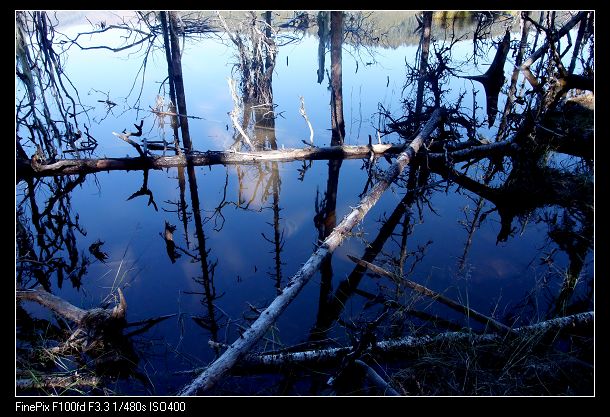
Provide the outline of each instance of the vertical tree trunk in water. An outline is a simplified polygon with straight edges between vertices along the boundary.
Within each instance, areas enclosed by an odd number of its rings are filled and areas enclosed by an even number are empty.
[[[343,32],[343,11],[331,11],[331,85],[332,89],[331,94],[331,120],[332,134],[331,145],[343,145],[345,134],[345,125],[343,115],[342,77],[342,54]]]
[[[316,217],[321,216],[315,222],[319,232],[318,236],[319,242],[323,242],[332,232],[336,226],[336,205],[338,186],[339,174],[342,163],[340,160],[329,161],[328,168],[328,177],[326,190],[323,202],[323,207],[320,208],[320,212]],[[320,286],[319,305],[316,323],[323,322],[325,317],[328,316],[328,309],[331,295],[333,274],[332,265],[332,254],[323,260],[320,267],[321,281]],[[312,332],[309,341],[317,341],[326,337],[324,332]]]
[[[177,12],[173,11],[169,11],[170,31],[170,37],[174,79],[178,110],[183,141],[184,146],[188,153],[192,150],[192,146],[188,126],[187,111],[181,61],[181,55],[180,51],[177,26],[178,24],[178,19]]]
[[[171,103],[176,106],[175,80],[172,61],[167,19],[167,15],[165,11],[161,11],[159,15],[163,34],[164,46],[168,68],[169,86]],[[179,142],[178,127],[176,123],[171,123],[174,134],[174,142],[177,154],[182,154]],[[176,116],[170,116],[173,118]],[[183,171],[182,174],[184,176]]]
[[[421,47],[421,51],[419,67],[419,77],[417,89],[415,114],[418,118],[420,117],[423,104],[423,100],[424,84],[425,84],[424,77],[426,73],[429,54],[430,40],[431,37],[432,11],[427,11],[423,13],[423,28],[420,43]]]

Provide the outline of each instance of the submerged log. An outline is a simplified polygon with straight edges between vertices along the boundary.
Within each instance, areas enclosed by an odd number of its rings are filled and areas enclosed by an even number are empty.
[[[378,182],[361,201],[358,206],[349,213],[311,256],[303,266],[291,279],[283,290],[248,329],[216,360],[194,380],[180,391],[178,395],[194,395],[200,390],[204,391],[213,387],[238,361],[245,354],[259,341],[319,268],[323,260],[333,252],[345,239],[353,228],[362,221],[364,217],[380,198],[383,193],[401,173],[405,167],[416,154],[424,142],[436,128],[443,115],[444,111],[440,109],[436,109],[422,130],[415,138],[410,145],[387,170],[383,179]]]
[[[454,310],[464,314],[480,322],[488,324],[497,330],[505,332],[512,332],[512,329],[492,318],[478,312],[426,287],[405,278],[392,273],[371,263],[365,261],[348,255],[348,258],[354,262],[365,267],[375,274],[382,275],[390,278],[398,284],[401,284],[421,294],[431,298],[441,303]]]

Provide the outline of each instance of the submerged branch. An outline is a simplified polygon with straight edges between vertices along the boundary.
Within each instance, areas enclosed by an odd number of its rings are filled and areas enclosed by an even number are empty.
[[[454,310],[465,314],[465,315],[483,323],[486,323],[497,330],[505,332],[512,332],[512,329],[496,320],[446,297],[441,294],[419,284],[405,278],[392,273],[371,263],[361,260],[348,254],[349,259],[358,264],[365,267],[375,274],[382,275],[390,278],[398,284],[401,284],[419,293],[429,297],[449,307]]]

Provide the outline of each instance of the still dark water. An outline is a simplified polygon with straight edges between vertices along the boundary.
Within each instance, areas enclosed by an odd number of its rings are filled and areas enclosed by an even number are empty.
[[[69,218],[58,235],[71,237],[51,257],[70,263],[70,256],[89,260],[82,277],[49,275],[49,290],[81,308],[96,308],[120,287],[126,296],[128,322],[176,314],[133,339],[134,367],[143,378],[126,377],[108,386],[109,393],[173,395],[193,377],[177,372],[204,366],[216,357],[207,340],[232,343],[254,312],[249,305],[265,308],[312,253],[319,238],[317,210],[329,184],[336,180],[336,223],[356,205],[368,179],[363,160],[345,160],[333,171],[328,161],[313,161],[302,176],[303,162],[234,166],[194,167],[194,177],[177,168],[147,172],[147,194],[128,199],[143,187],[144,172],[112,172],[89,175],[51,206],[50,213],[63,212]],[[540,219],[559,210],[553,207],[542,207],[529,218],[514,219],[515,233],[505,242],[496,242],[501,223],[493,204],[433,174],[423,192],[427,201],[411,202],[395,222],[374,263],[395,271],[403,253],[403,270],[411,279],[510,325],[534,322],[544,318],[561,288],[570,257],[549,236],[549,226]],[[144,81],[136,75],[142,62],[139,56],[103,51],[78,51],[75,47],[67,53],[66,69],[85,103],[91,104],[91,131],[100,143],[93,156],[136,156],[134,149],[112,136],[144,118],[144,134],[151,140],[172,137],[168,121],[162,130],[148,112],[129,109],[137,94],[129,90],[143,85],[139,108],[153,106],[167,69],[162,50],[153,50],[148,58]],[[203,118],[188,121],[195,150],[222,150],[233,144],[234,131],[227,114],[233,107],[226,80],[235,61],[234,49],[215,38],[187,40],[182,61],[189,114]],[[406,62],[414,64],[417,45],[403,45],[396,48],[371,48],[375,58],[365,56],[356,69],[355,49],[347,44],[342,55],[347,144],[366,144],[379,125],[378,104],[400,116]],[[330,144],[329,82],[316,83],[318,39],[307,35],[300,41],[280,48],[272,84],[277,117],[275,131],[279,147],[300,147],[310,133],[299,113],[299,96],[303,96],[318,146]],[[330,271],[316,274],[259,345],[259,350],[277,349],[306,341],[319,316],[325,314],[321,298],[330,297],[355,268],[346,255],[360,257],[407,194],[402,182],[389,189],[353,234],[333,255]],[[16,185],[17,220],[31,235],[34,252],[42,252],[31,212],[43,213],[57,189],[57,180],[61,190],[78,176],[60,179],[47,179]],[[365,319],[373,319],[381,312],[379,305],[370,307],[361,293],[350,296],[327,336],[334,346],[351,344],[349,336]],[[481,329],[480,325],[428,300],[414,297],[408,290],[395,297],[416,309],[447,319],[458,325]],[[365,274],[357,289],[374,295],[392,293],[390,280]],[[273,382],[253,387],[233,381],[219,387],[219,393],[273,394]],[[588,251],[573,298],[587,296],[592,284],[592,253]],[[472,89],[483,90],[469,80],[453,79],[451,95],[465,91],[464,106],[472,99]],[[163,235],[166,222],[177,227],[172,235],[180,256],[172,263]],[[21,304],[32,318],[51,319],[46,311],[30,302]],[[456,61],[471,53],[471,41],[465,40],[454,47]],[[405,315],[403,334],[413,331],[425,322]],[[107,260],[97,260],[88,248],[100,239]],[[470,237],[466,227],[477,213],[487,213]],[[46,243],[55,238],[51,220],[41,223]],[[118,104],[109,115],[97,100],[106,99],[105,93]],[[479,68],[460,67],[464,74],[484,72],[486,62],[479,62]],[[478,129],[480,133],[491,136],[497,131],[497,125]],[[571,159],[556,157],[556,166],[569,166]],[[193,192],[197,195],[201,225],[194,210]],[[23,287],[35,286],[35,277],[24,277]],[[387,142],[399,142],[396,134],[382,138]],[[186,219],[179,209],[181,200],[186,203]],[[381,157],[377,166],[384,170],[389,164]],[[63,31],[75,33],[85,27],[68,27]],[[513,64],[508,60],[504,73],[509,74]],[[33,185],[35,199],[26,198]],[[552,253],[553,263],[541,262]],[[292,393],[310,393],[301,391],[297,383]],[[484,117],[484,108],[477,109],[480,118]],[[506,96],[500,95],[501,110]],[[95,38],[100,43],[114,40]]]

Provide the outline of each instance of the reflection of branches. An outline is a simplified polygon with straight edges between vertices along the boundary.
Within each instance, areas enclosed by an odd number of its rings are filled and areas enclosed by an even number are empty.
[[[154,207],[155,211],[159,211],[157,205],[154,201],[152,191],[148,187],[148,172],[149,172],[146,168],[143,172],[143,183],[141,188],[137,191],[127,198],[127,201],[131,200],[136,197],[147,195],[149,198],[147,205],[149,206],[152,204]]]
[[[67,37],[58,43],[65,45],[65,50],[68,50],[73,44],[82,50],[88,50],[105,49],[114,52],[118,52],[133,48],[146,42],[153,43],[156,37],[155,33],[147,31],[141,29],[143,22],[139,19],[135,22],[131,21],[127,22],[124,19],[122,25],[109,25],[99,29],[86,32],[79,33],[72,39]],[[115,31],[123,34],[118,37],[122,43],[114,47],[106,45],[82,45],[79,41],[80,36],[93,35],[98,35],[110,31]]]
[[[16,74],[19,80],[18,97],[21,86],[25,87],[24,97],[20,98],[16,114],[17,132],[25,128],[30,132],[29,142],[45,150],[46,158],[54,160],[57,154],[56,145],[62,147],[65,143],[74,151],[77,147],[75,142],[82,137],[77,117],[84,109],[77,90],[66,74],[60,56],[54,49],[55,28],[46,12],[27,12],[17,11],[16,16]],[[18,135],[18,141],[25,138]]]
[[[69,278],[75,287],[79,289],[81,279],[86,272],[89,261],[83,252],[80,256],[76,243],[75,231],[86,236],[85,230],[78,224],[79,216],[72,213],[70,201],[70,192],[85,180],[84,175],[74,179],[68,177],[40,180],[35,186],[32,180],[27,181],[28,193],[25,200],[19,205],[16,214],[17,227],[16,231],[17,255],[17,282],[23,287],[33,286],[39,283],[48,291],[51,287],[51,277],[55,274],[57,278],[58,287],[62,286],[64,278]],[[44,208],[40,210],[37,200],[36,195],[40,196],[47,191],[51,196],[45,203]],[[20,207],[25,201],[29,201],[29,217],[26,207]],[[67,251],[67,257],[62,256],[63,251]],[[45,186],[46,190],[35,190]],[[35,283],[29,283],[32,278]]]
[[[281,267],[283,264],[281,261],[281,254],[285,242],[284,239],[284,230],[280,230],[280,216],[279,197],[281,185],[281,181],[278,168],[277,163],[272,163],[272,175],[269,181],[272,185],[273,189],[273,199],[272,203],[273,215],[273,224],[269,224],[273,226],[273,241],[261,233],[265,240],[273,245],[273,249],[275,265],[275,272],[269,274],[275,279],[277,292],[281,291],[281,284],[282,276]]]

